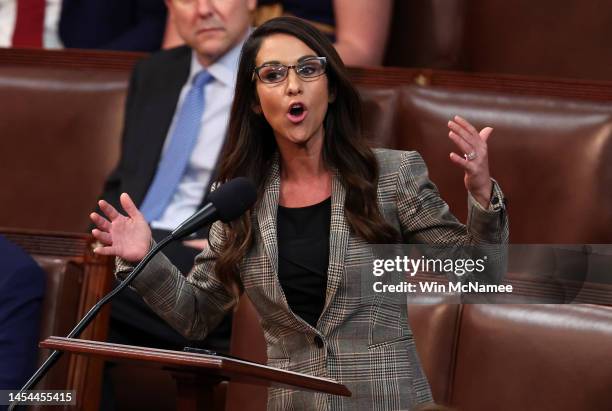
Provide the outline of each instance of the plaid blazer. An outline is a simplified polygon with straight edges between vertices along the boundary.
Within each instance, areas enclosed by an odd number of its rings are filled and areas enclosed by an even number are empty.
[[[406,299],[401,303],[384,295],[363,293],[363,266],[370,267],[373,254],[369,245],[350,231],[344,212],[345,189],[336,173],[332,182],[330,245],[326,302],[315,329],[290,310],[277,276],[278,262],[276,222],[280,183],[278,161],[269,172],[265,193],[251,212],[255,238],[254,244],[241,263],[241,278],[244,289],[259,313],[267,344],[268,365],[280,368],[338,380],[351,389],[352,397],[342,397],[283,389],[269,389],[268,410],[410,410],[418,403],[431,401],[430,388],[421,367],[407,316]],[[467,244],[508,242],[508,226],[504,208],[493,211],[485,210],[469,196],[469,220],[466,228],[453,216],[428,177],[426,165],[418,153],[389,150],[375,150],[379,165],[378,204],[386,220],[395,227],[406,243]],[[210,248],[197,256],[195,268],[184,278],[163,255],[156,256],[132,285],[155,311],[188,338],[201,339],[237,301],[226,291],[213,270],[218,250],[225,240],[221,223],[214,223],[210,235]],[[127,271],[129,267],[120,261],[118,269],[120,273]],[[499,187],[494,183],[494,196],[502,197]]]

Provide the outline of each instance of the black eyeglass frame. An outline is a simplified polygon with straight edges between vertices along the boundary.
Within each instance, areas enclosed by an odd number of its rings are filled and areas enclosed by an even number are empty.
[[[275,84],[283,82],[288,76],[289,70],[293,69],[300,78],[305,81],[310,81],[315,79],[325,74],[327,66],[327,58],[325,57],[311,56],[313,57],[307,57],[293,65],[285,65],[281,63],[266,63],[253,69],[253,74],[257,76],[262,83],[267,84]],[[260,74],[260,70],[266,67],[270,67],[271,66],[275,66],[282,67],[286,68],[286,73],[284,77],[277,81],[270,82],[265,80],[261,78]],[[318,60],[321,64],[323,69],[321,73],[315,76],[308,77],[304,77],[299,71],[300,66],[304,64],[314,60]]]

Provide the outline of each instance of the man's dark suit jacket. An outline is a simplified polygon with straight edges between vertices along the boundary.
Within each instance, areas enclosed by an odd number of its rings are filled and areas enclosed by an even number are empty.
[[[166,7],[163,0],[63,0],[59,26],[59,33],[64,46],[68,48],[85,48],[132,51],[156,51],[160,49],[166,25]]]

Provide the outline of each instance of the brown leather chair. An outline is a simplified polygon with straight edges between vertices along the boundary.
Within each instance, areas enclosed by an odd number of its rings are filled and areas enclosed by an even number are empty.
[[[0,100],[3,104],[0,120],[0,128],[3,132],[4,147],[0,152],[0,173],[3,177],[0,193],[0,226],[75,232],[85,231],[89,224],[88,215],[94,206],[106,177],[118,159],[124,102],[129,70],[117,71],[102,67],[94,69],[77,64],[62,64],[61,55],[57,55],[57,65],[36,65],[36,54],[15,55],[16,51],[0,50]],[[20,61],[30,56],[32,61]]]
[[[492,176],[500,182],[508,201],[511,229],[511,241],[515,243],[612,243],[612,167],[612,102],[600,102],[466,90],[411,85],[397,88],[396,121],[392,127],[397,143],[394,148],[418,150],[428,165],[432,179],[455,214],[463,220],[466,215],[466,196],[462,172],[449,161],[448,154],[457,149],[448,137],[447,121],[455,114],[463,116],[479,128],[489,125],[495,128],[489,144],[489,157]]]
[[[504,410],[546,411],[601,410],[612,408],[612,395],[608,382],[612,376],[612,352],[609,348],[612,343],[612,308],[592,305],[487,305],[483,304],[463,305],[438,304],[434,305],[414,305],[409,308],[409,318],[424,369],[429,379],[436,401],[465,411]]]

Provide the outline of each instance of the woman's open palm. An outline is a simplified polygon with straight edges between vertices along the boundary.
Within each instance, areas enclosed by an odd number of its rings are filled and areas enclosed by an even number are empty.
[[[103,255],[111,255],[119,257],[131,262],[137,262],[141,260],[150,249],[151,241],[151,231],[149,225],[131,199],[128,194],[124,193],[120,197],[121,206],[127,214],[127,216],[122,215],[110,204],[104,200],[99,200],[99,206],[103,215],[94,212],[90,214],[90,218],[96,226],[92,231],[93,236],[102,244],[94,249],[95,253]]]

